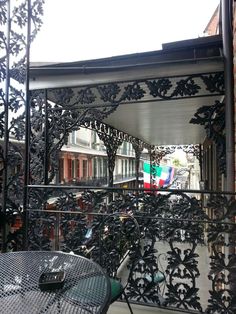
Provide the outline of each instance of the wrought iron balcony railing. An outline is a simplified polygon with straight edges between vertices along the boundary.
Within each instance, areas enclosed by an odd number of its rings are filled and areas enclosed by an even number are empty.
[[[77,186],[99,186],[99,187],[103,186],[107,184],[107,176],[104,176],[100,177],[83,177],[79,179],[73,179],[67,183],[69,184]]]
[[[67,183],[69,184],[77,186],[99,186],[99,187],[107,185],[108,181],[108,177],[107,176],[104,176],[100,177],[83,177],[79,179],[73,179]],[[114,175],[114,184],[121,181],[135,180],[136,176],[135,173],[132,173],[128,174],[120,174]],[[139,176],[142,177],[144,173],[140,173]]]
[[[236,204],[233,194],[223,194],[215,192],[185,191],[178,190],[166,191],[125,190],[112,188],[103,189],[93,188],[84,190],[78,186],[76,193],[73,187],[31,186],[29,190],[28,229],[28,250],[59,250],[85,255],[100,263],[109,274],[114,271],[113,267],[121,260],[127,251],[129,258],[124,270],[129,279],[126,292],[131,302],[184,310],[209,313],[235,313],[236,305],[236,256],[235,252],[236,228],[235,220]],[[102,235],[110,239],[105,253],[101,247],[101,237],[100,227],[107,215],[116,212],[124,212],[133,215],[138,222],[141,236],[139,247],[135,249],[130,236],[132,232],[132,225],[126,228],[124,220],[122,229],[117,230],[117,222],[110,222]],[[109,252],[110,263],[101,257]]]

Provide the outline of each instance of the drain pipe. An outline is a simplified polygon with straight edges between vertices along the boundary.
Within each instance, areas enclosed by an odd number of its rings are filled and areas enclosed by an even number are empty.
[[[225,64],[225,109],[226,141],[226,190],[234,192],[235,190],[235,168],[234,161],[235,163],[234,148],[234,84],[233,61],[233,0],[221,0],[222,18],[223,51]],[[225,241],[228,245],[225,251],[225,264],[228,265],[230,256],[236,252],[234,246],[230,245],[230,234],[227,233],[223,236],[225,237]],[[233,292],[236,288],[235,272],[231,268],[229,271],[229,278],[232,277],[232,282],[229,283],[229,289]],[[226,223],[230,221],[229,219],[226,219]],[[231,234],[231,238],[232,236],[235,241],[235,237]]]
[[[226,191],[234,191],[235,187],[235,181],[234,158],[235,160],[234,151],[234,87],[233,64],[233,27],[232,23],[233,19],[232,13],[233,9],[233,5],[232,0],[221,0],[222,24],[223,51],[225,66],[225,114],[226,136]]]

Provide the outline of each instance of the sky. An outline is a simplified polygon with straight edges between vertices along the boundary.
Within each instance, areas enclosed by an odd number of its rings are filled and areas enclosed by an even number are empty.
[[[65,62],[95,59],[133,53],[152,51],[161,49],[163,43],[187,39],[195,38],[203,36],[203,32],[213,13],[219,3],[219,0],[68,0],[64,1],[60,0],[45,0],[43,21],[44,23],[41,30],[32,44],[31,49],[31,62]]]

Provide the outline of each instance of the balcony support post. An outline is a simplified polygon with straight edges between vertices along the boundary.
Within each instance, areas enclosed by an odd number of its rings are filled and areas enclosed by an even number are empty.
[[[100,140],[102,140],[106,148],[107,155],[108,159],[108,185],[109,187],[113,187],[113,174],[115,166],[115,161],[116,153],[118,148],[122,143],[123,141],[115,136],[113,136],[111,128],[108,133],[103,133],[97,132],[98,136],[99,136]]]
[[[137,140],[132,143],[133,148],[135,151],[135,171],[136,177],[135,184],[135,188],[139,189],[139,176],[140,160],[141,154],[143,150],[143,142],[139,141],[141,140]]]
[[[8,165],[9,143],[9,131],[8,127],[9,121],[9,105],[10,83],[10,36],[11,24],[10,9],[11,9],[10,5],[10,1],[8,1],[7,6],[7,21],[6,44],[6,65],[5,84],[5,88],[4,111],[4,138],[3,149],[4,150],[0,149],[1,158],[3,162],[2,179],[3,180],[2,187],[2,211],[3,217],[2,230],[2,252],[6,252],[7,227],[6,224],[7,224],[5,220],[7,208],[8,188],[8,176],[9,178],[8,169]]]
[[[232,20],[233,22],[232,14],[232,10],[233,6],[232,1],[223,0],[221,1],[222,17],[222,30],[223,48],[223,52],[225,64],[225,115],[226,137],[226,191],[235,191],[235,181],[234,158],[234,87],[233,64],[233,29]]]
[[[155,162],[154,159],[154,146],[150,145],[148,151],[149,151],[150,167],[150,189],[151,187],[152,186],[154,181],[153,168]]]
[[[221,0],[222,20],[222,31],[223,49],[223,53],[225,65],[224,77],[225,81],[225,129],[226,163],[226,190],[231,192],[235,192],[235,120],[235,109],[234,90],[235,86],[234,73],[234,31],[233,18],[234,6],[232,0]],[[231,256],[235,255],[235,241],[236,243],[235,235],[236,234],[231,233],[225,233],[225,242],[228,246],[228,249],[225,255],[225,264],[228,264]],[[236,271],[232,269],[229,273],[228,278],[231,278],[230,285],[231,291],[235,291],[236,287],[235,281],[236,279]],[[232,220],[234,221],[234,217]]]

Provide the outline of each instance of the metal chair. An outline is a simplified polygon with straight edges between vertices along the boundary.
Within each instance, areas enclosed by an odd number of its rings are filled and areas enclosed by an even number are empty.
[[[165,305],[166,300],[165,302],[164,294],[166,286],[167,280],[167,275],[164,270],[163,267],[161,260],[160,260],[162,256],[165,260],[166,258],[166,253],[160,253],[159,255],[158,253],[157,259],[158,269],[156,270],[151,271],[151,273],[150,274],[146,274],[145,277],[150,284],[150,287],[154,286],[158,286],[159,293],[158,297],[159,296],[160,305]]]
[[[99,239],[99,246],[100,250],[99,263],[107,272],[110,279],[111,287],[111,304],[117,300],[123,295],[131,314],[133,313],[125,291],[129,279],[130,273],[127,274],[128,269],[125,276],[124,266],[128,263],[130,254],[132,253],[132,260],[138,250],[140,245],[140,232],[137,220],[131,215],[127,213],[117,213],[113,213],[106,216],[100,226]]]

